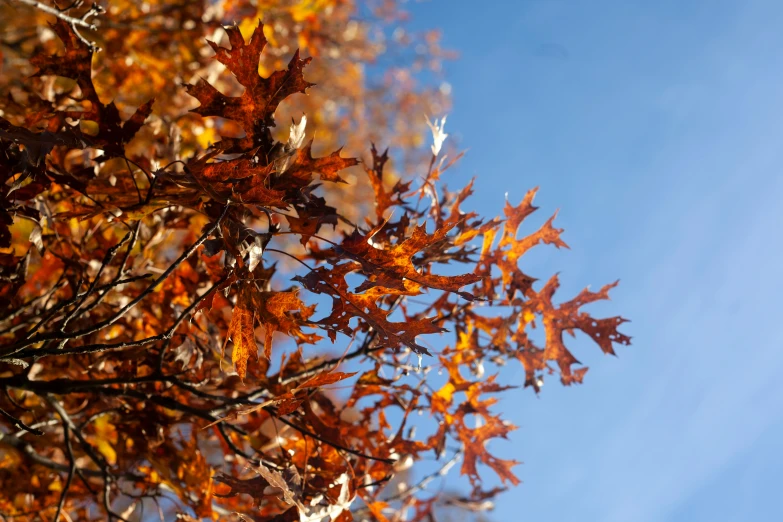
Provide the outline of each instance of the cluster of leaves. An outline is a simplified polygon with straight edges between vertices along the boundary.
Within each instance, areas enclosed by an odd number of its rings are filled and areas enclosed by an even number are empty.
[[[275,113],[283,100],[314,91],[304,72],[310,60],[295,52],[285,68],[260,74],[268,38],[260,21],[246,39],[238,26],[227,26],[228,46],[210,42],[215,58],[242,87],[226,94],[204,78],[188,85],[181,94],[198,102],[189,119],[222,118],[214,144],[188,148],[186,138],[154,129],[157,100],[145,99],[131,110],[103,100],[96,83],[95,48],[80,33],[79,17],[60,15],[51,27],[64,47],[56,54],[42,48],[30,59],[43,88],[26,90],[24,104],[14,102],[0,119],[0,380],[0,514],[17,519],[116,520],[144,519],[143,508],[173,500],[171,518],[296,521],[434,520],[441,497],[426,493],[426,484],[446,474],[458,460],[472,487],[470,495],[449,501],[467,509],[484,509],[501,488],[486,486],[488,470],[506,484],[517,484],[512,461],[492,454],[486,444],[515,428],[492,409],[497,394],[515,387],[484,375],[485,367],[517,359],[525,369],[525,385],[538,389],[544,374],[558,373],[564,385],[582,381],[585,370],[565,346],[562,336],[581,329],[607,353],[630,339],[616,330],[623,318],[593,319],[581,307],[607,297],[611,285],[558,304],[552,301],[559,281],[553,276],[538,291],[517,261],[539,242],[565,247],[551,219],[531,235],[520,237],[519,226],[535,209],[531,190],[518,206],[507,204],[504,219],[485,220],[462,209],[472,192],[470,185],[455,193],[441,187],[440,175],[454,163],[441,154],[443,126],[433,125],[435,145],[422,183],[394,180],[388,171],[389,156],[374,149],[364,163],[338,150],[314,155],[305,117],[293,122],[281,139],[275,131]],[[372,210],[356,219],[358,203],[347,173],[362,170],[374,195]],[[526,332],[539,321],[546,343],[539,347]],[[441,379],[421,367],[444,369]]]
[[[86,18],[86,22],[74,26],[79,34],[102,49],[93,56],[93,76],[100,98],[113,100],[126,118],[137,107],[155,97],[154,127],[143,131],[142,138],[155,141],[155,135],[176,136],[183,157],[198,151],[219,140],[219,135],[240,130],[230,120],[203,120],[189,111],[194,102],[179,86],[204,78],[222,92],[237,96],[243,89],[216,59],[204,41],[224,42],[223,26],[237,24],[245,38],[252,33],[259,18],[266,22],[264,32],[270,44],[257,67],[263,77],[285,67],[294,49],[317,58],[308,68],[308,79],[319,86],[304,95],[291,96],[276,114],[281,122],[306,114],[318,130],[318,142],[322,150],[344,146],[348,154],[361,155],[369,142],[384,143],[406,156],[397,166],[403,172],[418,165],[423,157],[416,151],[426,140],[426,127],[421,114],[440,114],[449,110],[448,83],[432,83],[429,78],[440,78],[441,62],[454,56],[440,47],[438,31],[413,31],[406,26],[407,13],[393,0],[221,0],[174,2],[163,0],[103,0],[96,7],[104,13],[94,17],[89,5],[68,9],[71,20]],[[22,108],[3,102],[5,113],[24,115],[31,102],[26,95],[27,77],[35,72],[27,57],[43,48],[53,54],[59,41],[47,26],[52,17],[48,12],[27,7],[36,0],[11,0],[0,3],[0,20],[13,20],[14,24],[5,24],[0,32],[0,71],[6,82],[0,89],[4,98],[9,89]],[[348,180],[364,190],[360,175]],[[138,151],[143,151],[144,139],[137,139]],[[285,140],[283,128],[277,137]]]

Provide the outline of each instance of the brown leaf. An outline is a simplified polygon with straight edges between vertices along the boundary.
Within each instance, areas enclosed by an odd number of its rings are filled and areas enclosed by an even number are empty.
[[[238,149],[247,151],[259,145],[268,145],[270,141],[268,128],[275,126],[273,115],[281,101],[295,93],[302,93],[313,84],[304,80],[302,72],[311,59],[300,59],[298,49],[294,54],[285,71],[276,71],[267,78],[262,78],[258,73],[259,58],[267,42],[263,29],[263,25],[260,20],[254,31],[249,43],[245,42],[237,26],[225,28],[231,44],[231,49],[222,48],[214,42],[207,41],[216,54],[216,58],[228,68],[245,88],[242,96],[234,97],[224,95],[203,79],[196,84],[186,86],[188,93],[199,100],[201,105],[192,111],[204,116],[218,116],[238,121],[248,136],[239,142]]]
[[[57,125],[57,130],[69,128],[65,123],[65,117],[72,118],[77,117],[83,120],[95,121],[98,125],[98,133],[87,140],[102,148],[104,159],[125,156],[125,145],[135,136],[151,113],[154,100],[150,100],[138,107],[129,120],[123,122],[118,109],[114,102],[107,104],[102,103],[94,86],[92,76],[92,63],[94,51],[76,34],[73,27],[58,17],[51,27],[65,46],[65,54],[57,56],[40,53],[31,58],[30,62],[39,68],[34,76],[54,75],[74,79],[81,90],[82,98],[89,101],[89,105],[83,112],[69,111],[56,111],[49,123]],[[67,129],[74,133],[75,129]]]
[[[396,347],[403,344],[420,354],[429,354],[428,350],[416,342],[416,337],[424,334],[445,332],[444,328],[437,326],[430,318],[420,318],[397,322],[387,321],[388,312],[379,308],[376,301],[386,294],[415,295],[419,293],[418,285],[411,286],[407,281],[400,282],[405,288],[401,290],[391,291],[372,288],[360,294],[349,292],[345,276],[360,267],[355,263],[350,262],[337,265],[330,270],[319,267],[304,276],[298,276],[294,279],[299,281],[309,290],[315,293],[326,293],[332,296],[333,304],[331,314],[317,322],[334,332],[338,331],[350,335],[349,321],[358,315],[378,332],[377,342],[379,346]]]
[[[427,273],[415,267],[412,258],[424,250],[433,246],[442,241],[461,219],[458,215],[454,215],[431,235],[426,233],[424,225],[414,228],[413,234],[401,243],[390,248],[379,248],[371,242],[373,237],[379,230],[379,226],[364,235],[355,233],[344,240],[338,251],[361,264],[363,270],[368,276],[366,281],[356,289],[360,292],[378,286],[399,290],[405,287],[406,280],[431,288],[456,293],[465,299],[472,300],[474,295],[459,289],[480,280],[480,275],[468,274],[453,276],[444,276]]]
[[[555,274],[540,291],[531,294],[524,308],[541,314],[546,336],[546,346],[542,354],[536,350],[520,353],[519,358],[525,367],[527,377],[526,382],[531,384],[532,376],[535,371],[545,369],[545,362],[549,360],[554,361],[558,364],[563,384],[580,383],[587,368],[572,372],[571,366],[580,363],[565,346],[563,339],[564,332],[580,329],[593,338],[605,354],[614,354],[613,344],[630,345],[630,337],[618,332],[617,327],[627,321],[620,317],[605,319],[594,319],[586,313],[579,311],[581,307],[595,301],[608,299],[608,291],[618,283],[606,285],[598,292],[594,293],[584,289],[577,297],[558,306],[552,304],[552,298],[559,285],[559,279]]]
[[[360,162],[355,158],[344,158],[340,156],[341,148],[326,157],[313,158],[311,152],[313,140],[310,140],[305,146],[297,150],[293,159],[285,171],[281,174],[279,183],[284,185],[289,184],[298,187],[309,184],[312,179],[314,173],[319,173],[320,180],[345,183],[338,173],[343,170],[358,164]]]
[[[298,389],[314,388],[327,385],[332,384],[351,377],[357,374],[359,372],[351,372],[347,373],[341,372],[322,372],[312,377],[302,384],[297,386]]]

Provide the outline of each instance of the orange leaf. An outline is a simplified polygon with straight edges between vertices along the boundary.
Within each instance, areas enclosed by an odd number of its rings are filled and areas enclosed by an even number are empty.
[[[306,306],[298,297],[296,292],[258,292],[253,295],[253,303],[259,315],[259,319],[265,329],[264,356],[269,360],[271,356],[272,340],[274,332],[278,331],[294,338],[301,343],[313,343],[318,341],[321,337],[314,334],[306,334],[301,331],[301,326],[314,312],[315,306]]]
[[[319,374],[312,377],[302,384],[297,387],[298,389],[313,388],[332,384],[351,377],[357,374],[359,372],[352,372],[348,373],[340,372],[327,372]]]
[[[230,339],[233,341],[234,345],[232,353],[232,361],[240,378],[244,379],[247,371],[247,361],[251,353],[255,353],[257,349],[254,334],[254,314],[240,301],[234,309],[231,321],[229,327],[226,342]]]

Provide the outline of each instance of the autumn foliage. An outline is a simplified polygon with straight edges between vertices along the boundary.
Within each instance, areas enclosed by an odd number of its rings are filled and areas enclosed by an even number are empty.
[[[381,134],[350,122],[350,111],[330,120],[322,105],[353,102],[321,83],[335,82],[361,58],[327,56],[345,30],[329,24],[350,19],[349,2],[310,2],[310,13],[281,1],[266,6],[272,19],[265,27],[246,5],[227,3],[221,16],[204,14],[222,3],[152,6],[154,17],[130,2],[121,13],[80,4],[53,17],[21,1],[50,37],[19,42],[4,34],[0,140],[0,415],[0,514],[18,520],[139,520],[152,518],[278,521],[435,520],[443,503],[479,510],[516,479],[508,447],[487,445],[515,429],[493,404],[522,385],[538,390],[545,375],[556,373],[565,385],[583,381],[586,370],[566,346],[565,338],[579,329],[608,354],[631,340],[617,330],[623,318],[593,319],[582,307],[607,298],[612,285],[565,300],[556,299],[557,275],[541,283],[520,269],[519,260],[536,245],[566,246],[551,217],[535,231],[525,233],[536,190],[529,191],[517,206],[507,202],[502,218],[484,219],[469,210],[472,184],[451,193],[439,178],[460,156],[446,155],[442,122],[431,123],[434,142],[412,177],[403,175],[418,143],[404,141],[416,132],[392,123],[429,99],[424,91],[387,89],[377,97],[368,89],[354,95],[382,113],[400,92],[417,101],[396,116],[371,116]],[[465,494],[444,498],[425,486],[447,475],[453,468],[469,480]],[[495,370],[511,361],[523,367],[524,382],[502,382]],[[271,43],[274,37],[296,39],[309,55],[291,48],[285,61]],[[359,136],[367,150],[352,157],[333,141],[355,141]],[[203,73],[178,83],[166,75],[192,65]],[[307,73],[322,58],[336,68],[316,81]],[[30,68],[29,76],[7,70],[11,53]],[[372,139],[398,145],[402,153],[378,152]],[[241,25],[224,25],[230,8],[243,14]],[[100,38],[104,51],[98,53],[91,38]]]

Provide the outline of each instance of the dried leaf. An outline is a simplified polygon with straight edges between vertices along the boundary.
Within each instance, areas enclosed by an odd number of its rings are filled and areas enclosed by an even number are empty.
[[[259,21],[248,43],[243,38],[238,27],[228,27],[226,30],[232,49],[223,48],[214,42],[208,42],[216,54],[216,59],[225,65],[245,88],[242,96],[234,97],[224,95],[203,79],[196,84],[187,86],[188,93],[199,100],[201,104],[194,112],[206,116],[218,116],[234,120],[240,124],[248,136],[239,143],[242,150],[249,150],[268,141],[268,128],[275,125],[273,114],[282,100],[295,93],[304,93],[306,89],[314,85],[304,80],[302,72],[311,59],[301,59],[297,50],[285,71],[276,71],[266,79],[257,74],[259,58],[267,42],[263,29],[263,24]]]

